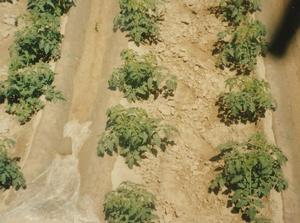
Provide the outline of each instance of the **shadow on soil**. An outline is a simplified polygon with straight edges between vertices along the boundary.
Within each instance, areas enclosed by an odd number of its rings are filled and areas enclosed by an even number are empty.
[[[296,35],[297,31],[300,26],[300,0],[290,0],[290,2],[285,13],[283,18],[276,31],[271,41],[269,49],[269,52],[275,56],[279,57],[283,57],[285,54],[288,48],[290,43]]]

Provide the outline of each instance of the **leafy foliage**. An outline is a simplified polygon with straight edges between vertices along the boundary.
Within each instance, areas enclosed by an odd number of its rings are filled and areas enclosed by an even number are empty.
[[[68,12],[71,7],[75,5],[75,0],[28,0],[28,3],[27,8],[32,11],[40,13],[48,13],[53,15],[60,16],[63,14]]]
[[[157,148],[165,149],[168,144],[172,143],[169,139],[172,133],[175,129],[167,125],[162,125],[159,121],[149,117],[146,112],[146,111],[140,108],[129,108],[127,109],[120,105],[119,105],[112,108],[107,111],[108,121],[107,120],[106,130],[101,137],[98,144],[98,155],[103,157],[105,153],[111,155],[115,152],[118,153],[124,157],[126,162],[131,169],[134,165],[138,165],[138,162],[143,158],[145,158],[145,153],[148,152],[155,154],[157,153]]]
[[[219,39],[215,45],[214,54],[218,54],[217,66],[223,69],[226,67],[232,70],[236,70],[240,74],[249,74],[254,68],[257,63],[257,56],[261,55],[264,56],[266,51],[266,28],[261,22],[257,21],[247,20],[237,28],[233,30],[230,29],[224,32],[219,33]]]
[[[228,24],[235,25],[239,25],[242,21],[246,19],[245,17],[248,15],[260,10],[261,0],[221,0],[219,7],[217,7],[217,14],[221,14],[224,20],[225,21],[230,23]]]
[[[30,15],[30,23],[21,30],[22,31],[17,32],[15,42],[11,49],[12,61],[9,69],[15,70],[34,64],[41,61],[46,63],[52,59],[58,59],[60,54],[60,45],[62,38],[59,28],[60,24],[59,18],[50,14],[40,14],[34,13]]]
[[[218,102],[216,103],[219,107],[219,116],[223,122],[229,125],[240,121],[245,124],[248,121],[253,122],[257,122],[260,118],[264,117],[267,110],[275,110],[276,106],[271,94],[269,91],[269,86],[267,82],[253,78],[247,77],[235,77],[227,80],[226,84],[230,91],[220,95]]]
[[[127,182],[123,182],[116,190],[109,193],[105,196],[104,210],[105,216],[105,220],[109,223],[153,223],[157,217],[155,214],[155,199],[154,195],[148,192],[143,188],[139,185],[133,183]]]
[[[122,31],[127,31],[130,38],[137,44],[148,42],[152,43],[157,41],[159,36],[159,28],[158,23],[162,17],[158,11],[157,6],[160,0],[119,0],[120,8],[120,14],[115,18],[114,23],[114,29],[117,30],[118,28]]]
[[[142,56],[138,56],[133,50],[124,50],[121,54],[124,64],[122,67],[114,71],[110,80],[109,81],[109,85],[110,89],[114,90],[118,89],[124,93],[126,98],[130,101],[134,101],[142,99],[148,99],[152,93],[156,98],[159,93],[164,91],[164,94],[166,97],[173,94],[176,89],[177,85],[176,79],[174,77],[166,81],[163,87],[160,86],[162,82],[165,77],[163,76],[160,68],[157,64],[155,57],[151,54],[146,55]]]
[[[6,190],[11,188],[11,187],[15,189],[15,190],[19,190],[21,188],[25,189],[26,187],[26,183],[23,175],[20,168],[17,164],[19,160],[19,158],[10,158],[7,153],[6,149],[11,147],[14,145],[14,141],[10,139],[5,138],[1,138],[0,141],[0,189],[2,189]]]
[[[261,218],[257,218],[257,214],[259,213],[259,209],[263,207],[262,198],[268,196],[273,188],[274,189],[279,192],[287,188],[287,183],[283,175],[282,166],[286,163],[287,159],[279,148],[268,143],[264,135],[257,133],[252,136],[247,142],[242,143],[232,142],[219,146],[221,151],[216,160],[223,160],[219,168],[221,171],[211,183],[210,189],[216,192],[220,191],[224,187],[227,189],[226,193],[229,194],[229,200],[235,211],[241,212],[246,220],[258,222],[266,222],[266,220]]]
[[[58,99],[64,99],[61,93],[55,90],[53,83],[55,74],[54,73],[47,64],[42,63],[38,63],[38,64],[11,72],[7,80],[1,83],[2,87],[0,90],[0,97],[7,101],[7,113],[13,114],[17,116],[20,123],[24,124],[31,119],[34,114],[44,107],[45,103],[40,97],[44,95],[46,100],[51,101]]]
[[[29,15],[25,17],[25,27],[16,33],[15,42],[10,49],[11,53],[11,60],[8,79],[0,82],[0,103],[6,103],[6,111],[17,116],[20,123],[24,124],[31,119],[34,114],[44,107],[45,100],[52,101],[58,99],[63,99],[62,93],[56,91],[53,85],[54,77],[54,73],[45,62],[58,59],[60,56],[60,46],[63,37],[60,32],[60,21],[59,16],[68,11],[75,4],[75,0],[28,0]]]

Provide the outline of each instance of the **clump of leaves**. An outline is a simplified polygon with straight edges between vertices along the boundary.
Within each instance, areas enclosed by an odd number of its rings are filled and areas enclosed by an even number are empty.
[[[230,24],[235,26],[240,25],[241,21],[245,20],[246,16],[260,10],[261,2],[261,0],[221,0],[221,1],[216,11],[217,15],[222,15],[223,19]]]
[[[268,220],[257,217],[259,209],[263,207],[262,197],[263,198],[269,195],[271,190],[274,189],[278,192],[280,192],[287,188],[287,182],[284,178],[282,168],[282,166],[286,163],[287,159],[279,148],[274,145],[268,143],[264,135],[260,133],[256,133],[246,142],[240,143],[232,142],[219,146],[221,153],[214,159],[218,161],[222,160],[218,169],[221,171],[213,181],[210,186],[210,190],[217,193],[225,187],[226,188],[226,192],[229,196],[229,202],[233,207],[234,211],[241,212],[245,220],[257,222],[265,222]]]
[[[53,84],[55,73],[50,69],[49,65],[43,63],[39,63],[32,66],[17,70],[18,71],[11,71],[7,80],[1,83],[2,88],[0,88],[0,96],[2,96],[7,103],[6,108],[7,112],[11,114],[16,115],[20,123],[24,124],[30,120],[33,115],[44,107],[45,103],[41,98],[44,95],[46,100],[51,101],[59,99],[64,99],[61,93],[55,90],[55,86]]]
[[[125,96],[130,102],[143,99],[148,99],[150,95],[154,95],[156,97],[163,92],[165,97],[173,95],[175,90],[176,90],[177,84],[175,77],[172,78],[164,82],[164,86],[161,87],[165,78],[162,73],[161,69],[158,65],[155,57],[151,54],[140,56],[132,50],[127,49],[122,52],[121,56],[124,62],[123,66],[119,68],[114,71],[111,78],[108,83],[110,89],[114,90],[118,89],[125,94]]]
[[[219,106],[219,116],[223,122],[229,125],[231,124],[240,122],[245,123],[248,121],[251,122],[257,122],[259,119],[264,117],[267,110],[275,110],[276,108],[275,102],[270,92],[268,83],[264,81],[249,77],[234,77],[226,80],[226,84],[230,91],[222,94],[221,94],[216,104]]]
[[[223,69],[226,67],[232,70],[236,70],[238,74],[248,74],[254,69],[257,62],[257,57],[261,55],[264,56],[266,51],[267,46],[266,41],[266,28],[261,22],[257,21],[248,20],[232,31],[231,29],[224,32],[219,33],[219,38],[215,45],[215,48],[213,54],[218,54],[217,61],[217,66]]]
[[[114,23],[114,29],[117,30],[118,28],[122,31],[128,32],[128,36],[137,44],[148,42],[152,43],[157,41],[159,36],[159,29],[158,22],[162,19],[162,15],[159,12],[157,6],[160,0],[119,0],[120,8],[120,14],[115,18]]]
[[[6,138],[0,138],[0,189],[2,189],[6,190],[11,188],[11,187],[15,189],[15,190],[19,190],[20,188],[25,189],[26,187],[26,183],[20,167],[18,165],[18,161],[21,159],[16,157],[14,158],[10,158],[7,152],[7,149],[12,147],[14,145],[14,141],[10,139]]]
[[[48,13],[53,15],[60,16],[63,14],[68,12],[71,7],[75,5],[75,0],[28,0],[27,8],[32,11],[40,13]]]
[[[153,223],[158,218],[155,214],[155,199],[154,195],[147,191],[141,186],[130,182],[123,182],[116,190],[108,193],[105,197],[104,207],[105,219],[108,223]]]
[[[11,48],[11,53],[12,61],[9,69],[15,70],[34,64],[38,62],[48,62],[53,59],[55,60],[59,58],[60,54],[60,45],[62,40],[62,36],[59,29],[60,25],[59,18],[50,14],[45,13],[43,14],[34,13],[30,15],[30,22],[20,31],[16,33],[16,37],[14,45]]]
[[[102,157],[106,154],[112,155],[114,152],[119,154],[124,157],[130,169],[135,165],[137,165],[140,160],[146,157],[145,153],[149,152],[153,154],[157,154],[157,148],[164,150],[168,144],[171,144],[170,137],[175,130],[175,129],[170,126],[161,124],[160,121],[149,117],[146,111],[140,108],[129,108],[127,109],[120,105],[117,105],[107,111],[108,120],[106,127],[106,131],[102,134],[98,144],[98,155]]]

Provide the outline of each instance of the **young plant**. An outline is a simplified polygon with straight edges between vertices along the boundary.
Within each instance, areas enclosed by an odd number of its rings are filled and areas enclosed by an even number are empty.
[[[128,32],[128,36],[137,44],[148,42],[151,43],[157,41],[159,36],[159,28],[158,23],[162,17],[158,11],[158,7],[157,6],[160,0],[119,0],[120,8],[120,14],[115,18],[114,23],[114,29],[117,30],[118,28],[122,31]]]
[[[247,121],[252,122],[257,122],[259,119],[264,117],[267,110],[275,110],[276,108],[275,102],[269,90],[269,86],[267,82],[253,78],[247,77],[235,77],[227,80],[226,84],[230,91],[222,94],[221,94],[216,104],[219,106],[219,116],[224,123],[228,125],[239,122],[246,123]]]
[[[63,14],[68,12],[71,7],[75,5],[75,0],[28,0],[27,8],[32,11],[40,13],[48,13],[53,15],[60,16]]]
[[[220,33],[219,34],[219,38],[215,46],[213,54],[218,54],[217,61],[217,66],[223,69],[226,67],[232,70],[236,70],[238,74],[248,74],[253,71],[257,62],[257,57],[261,55],[264,56],[266,51],[266,28],[261,22],[257,21],[247,20],[234,30],[228,29],[230,30]]]
[[[20,188],[25,189],[26,187],[26,183],[20,167],[18,165],[19,158],[10,158],[6,150],[14,145],[14,141],[6,138],[0,138],[0,189],[2,190],[6,190],[11,188],[11,187],[15,189],[15,190],[19,190]]]
[[[236,26],[240,24],[243,20],[245,20],[246,16],[260,10],[261,2],[261,0],[221,0],[220,4],[217,8],[217,12],[215,12],[219,15],[222,15],[223,19],[231,25],[235,25]]]
[[[10,67],[11,70],[15,70],[40,62],[48,62],[53,59],[54,60],[58,59],[60,55],[60,45],[62,40],[62,36],[59,29],[60,25],[59,17],[57,17],[47,13],[43,14],[34,13],[30,15],[30,23],[25,26],[21,31],[17,32],[15,42],[11,49],[11,53],[12,61]]]
[[[242,213],[243,218],[248,221],[255,222],[267,222],[261,218],[257,217],[260,208],[264,207],[262,199],[269,195],[271,190],[274,189],[279,192],[280,192],[287,188],[287,182],[284,178],[282,168],[282,166],[286,163],[287,159],[279,148],[274,145],[268,143],[264,135],[257,133],[252,136],[247,142],[240,143],[232,142],[219,146],[221,153],[214,159],[221,162],[218,168],[220,172],[217,176],[211,183],[210,190],[217,193],[225,188],[226,192],[229,196],[229,202],[233,207],[234,211]]]
[[[135,165],[137,165],[140,160],[146,157],[146,153],[157,154],[157,147],[164,151],[167,145],[172,143],[170,139],[171,134],[176,130],[168,125],[163,125],[157,120],[149,117],[145,110],[138,108],[129,108],[127,109],[120,105],[117,105],[107,111],[108,120],[106,127],[106,131],[102,134],[98,144],[98,155],[102,157],[106,154],[112,155],[114,152],[119,154],[124,157],[130,169]]]
[[[108,223],[154,223],[157,218],[155,214],[155,199],[154,195],[145,190],[144,188],[139,185],[132,183],[128,182],[124,182],[114,191],[108,193],[105,197],[104,207],[105,219]]]
[[[159,93],[164,92],[164,96],[173,95],[176,89],[177,85],[176,79],[174,77],[166,81],[165,80],[165,85],[161,88],[162,83],[165,78],[162,74],[161,69],[158,65],[155,57],[151,54],[140,56],[132,50],[125,50],[121,54],[124,63],[122,67],[117,69],[113,72],[112,76],[108,83],[110,89],[114,90],[118,89],[125,94],[125,97],[131,102],[138,100],[144,99],[148,99],[151,94],[157,97]]]
[[[5,99],[7,103],[7,112],[17,116],[20,123],[24,124],[30,120],[32,116],[44,107],[45,103],[41,98],[44,95],[46,100],[51,101],[59,99],[64,99],[61,93],[55,90],[55,86],[53,84],[55,74],[50,68],[47,64],[42,63],[38,63],[38,64],[11,72],[9,75],[8,80],[2,83],[2,90],[0,90],[0,96],[2,95]]]

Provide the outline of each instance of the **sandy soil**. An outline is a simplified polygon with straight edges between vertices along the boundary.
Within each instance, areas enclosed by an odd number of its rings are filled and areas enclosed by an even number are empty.
[[[300,99],[298,96],[300,93],[300,62],[299,58],[300,46],[300,32],[292,42],[286,55],[282,58],[277,58],[270,55],[265,59],[266,69],[268,78],[271,84],[273,93],[278,103],[278,108],[273,117],[274,130],[277,143],[283,150],[288,157],[289,161],[285,169],[285,173],[289,182],[289,187],[287,191],[283,193],[284,215],[284,221],[287,223],[295,223],[299,222],[300,216],[300,178],[299,165],[300,155],[299,150],[300,128]],[[263,14],[261,16],[263,20],[267,25],[271,36],[276,29],[279,21],[289,1],[279,0],[274,1],[264,0]]]

